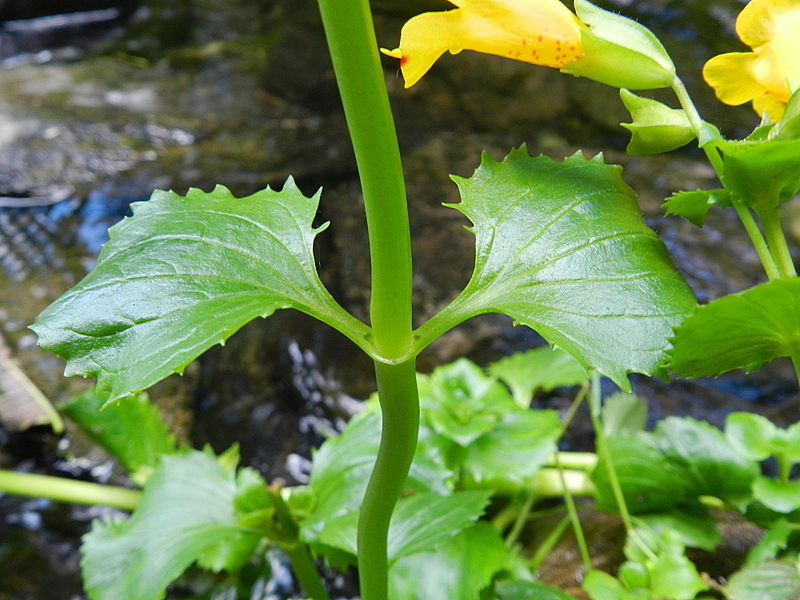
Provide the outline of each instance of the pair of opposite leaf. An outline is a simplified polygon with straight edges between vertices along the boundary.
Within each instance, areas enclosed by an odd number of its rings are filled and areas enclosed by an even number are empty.
[[[408,21],[402,31],[399,48],[383,52],[399,59],[406,87],[414,85],[447,50],[454,54],[466,49],[559,69],[563,72],[586,77],[617,87],[631,89],[651,89],[671,86],[675,76],[674,66],[658,40],[645,28],[630,20],[595,7],[585,0],[575,0],[576,16],[558,0],[448,0],[458,8],[448,11],[421,14]],[[739,37],[753,51],[722,54],[709,60],[702,73],[723,103],[736,105],[751,101],[757,113],[766,113],[774,123],[780,121],[790,96],[800,84],[800,0],[751,0],[738,17],[735,28]]]

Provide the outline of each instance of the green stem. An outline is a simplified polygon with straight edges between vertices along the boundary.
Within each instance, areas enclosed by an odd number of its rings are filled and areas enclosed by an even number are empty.
[[[29,496],[50,498],[57,501],[93,505],[105,505],[131,511],[137,507],[141,499],[142,492],[137,490],[43,475],[16,472],[4,470],[0,470],[0,490],[7,493]]]
[[[413,360],[395,366],[375,361],[378,392],[382,411],[383,427],[378,456],[364,498],[358,523],[358,559],[362,600],[385,600],[388,592],[388,567],[387,538],[392,513],[405,483],[416,447],[419,425],[419,404]]]
[[[773,257],[775,258],[780,278],[793,277],[797,274],[781,224],[777,206],[768,208],[760,208],[756,210],[763,227],[767,243]]]
[[[748,207],[738,200],[734,200],[733,205],[744,227],[750,238],[768,277],[770,281],[777,279],[781,277],[779,268],[768,245]]]
[[[307,545],[299,541],[299,528],[281,494],[281,485],[274,484],[268,488],[275,511],[275,520],[277,524],[277,541],[289,558],[292,570],[306,595],[312,600],[330,600],[330,597],[323,585]]]
[[[773,280],[780,277],[780,272],[773,253],[766,241],[748,208],[741,202],[734,200],[733,205],[760,259],[769,279]],[[676,76],[672,84],[672,88],[687,116],[698,140],[702,140],[704,124],[682,81]],[[719,180],[723,182],[724,166],[722,158],[716,148],[710,144],[703,144],[702,147]]]
[[[627,533],[631,538],[650,559],[655,560],[656,556],[648,546],[643,542],[633,526],[630,514],[620,484],[600,418],[601,404],[600,375],[596,372],[592,372],[591,386],[589,400],[591,418],[594,431],[596,448],[599,459],[604,462],[610,485],[622,520]]]
[[[564,499],[568,513],[584,567],[587,572],[591,570],[592,566],[587,544],[573,496],[566,482],[563,468],[557,454],[556,459],[558,472],[564,488]]]
[[[411,284],[412,280],[409,221],[400,154],[371,17],[368,0],[319,0],[320,10],[359,171],[369,235],[372,285],[371,291],[370,315],[378,361],[395,362],[407,355],[411,344]]]

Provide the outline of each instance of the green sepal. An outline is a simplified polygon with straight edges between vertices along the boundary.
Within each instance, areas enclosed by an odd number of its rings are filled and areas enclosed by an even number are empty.
[[[786,278],[758,285],[743,292],[726,296],[700,307],[676,329],[667,364],[668,368],[677,375],[689,378],[717,375],[739,368],[751,371],[778,357],[800,356],[800,321],[796,318],[800,311],[800,278]]]
[[[46,309],[32,328],[39,336],[39,344],[67,359],[66,375],[98,376],[98,390],[110,391],[109,402],[148,387],[184,367],[212,345],[221,343],[251,319],[268,316],[280,308],[296,308],[334,326],[369,351],[368,328],[343,310],[330,295],[318,277],[313,250],[314,237],[326,227],[312,228],[320,195],[305,197],[290,178],[280,192],[268,188],[238,200],[222,185],[208,193],[191,188],[185,198],[172,192],[155,191],[149,201],[132,204],[133,215],[112,228],[95,267],[85,278]]]
[[[695,138],[695,133],[684,110],[680,109],[673,109],[655,100],[638,96],[625,89],[620,89],[620,96],[625,106],[633,119],[632,123],[622,123],[622,126],[631,131],[632,136],[626,150],[630,154],[644,155],[649,154],[657,154],[670,151],[686,145]]]
[[[661,207],[665,209],[667,215],[677,215],[685,218],[697,226],[702,227],[710,209],[714,206],[728,207],[732,206],[730,196],[726,189],[715,189],[713,190],[701,190],[677,192],[667,199]]]
[[[800,87],[791,96],[788,101],[781,120],[773,129],[775,139],[793,139],[800,138]]]
[[[778,203],[791,199],[800,189],[800,138],[792,139],[772,139],[756,141],[730,141],[718,140],[711,142],[721,153],[723,158],[723,171],[721,179],[733,198],[756,210],[760,208],[773,209]]]
[[[575,0],[575,8],[577,15],[589,28],[580,30],[583,47],[583,55],[564,66],[562,72],[589,78],[614,87],[638,90],[670,87],[675,77],[675,66],[661,43],[651,31],[635,21],[598,7],[585,0]]]

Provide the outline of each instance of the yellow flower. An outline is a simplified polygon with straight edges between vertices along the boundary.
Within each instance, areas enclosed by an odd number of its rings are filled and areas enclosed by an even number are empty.
[[[717,97],[726,104],[739,105],[752,100],[754,109],[760,114],[766,112],[774,122],[780,121],[790,95],[789,81],[796,85],[800,80],[800,0],[752,0],[742,11],[736,21],[736,30],[741,41],[751,47],[753,52],[728,53],[717,56],[708,61],[703,70],[704,79],[715,89]]]
[[[558,0],[448,0],[458,8],[449,11],[420,14],[408,21],[402,30],[399,49],[381,51],[400,60],[406,88],[415,84],[446,50],[455,55],[465,49],[506,57],[542,66],[560,68],[582,55],[581,30],[583,26],[575,15]]]

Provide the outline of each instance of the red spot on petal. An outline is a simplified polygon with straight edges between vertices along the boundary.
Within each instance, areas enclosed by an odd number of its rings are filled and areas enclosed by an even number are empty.
[[[543,40],[543,35],[540,34],[538,37],[538,41],[541,43]]]
[[[527,44],[527,40],[524,38],[523,37],[521,41],[522,45],[522,46],[526,46]]]
[[[406,65],[408,61],[408,57],[406,56],[402,56],[400,60],[400,66],[402,67]]]

